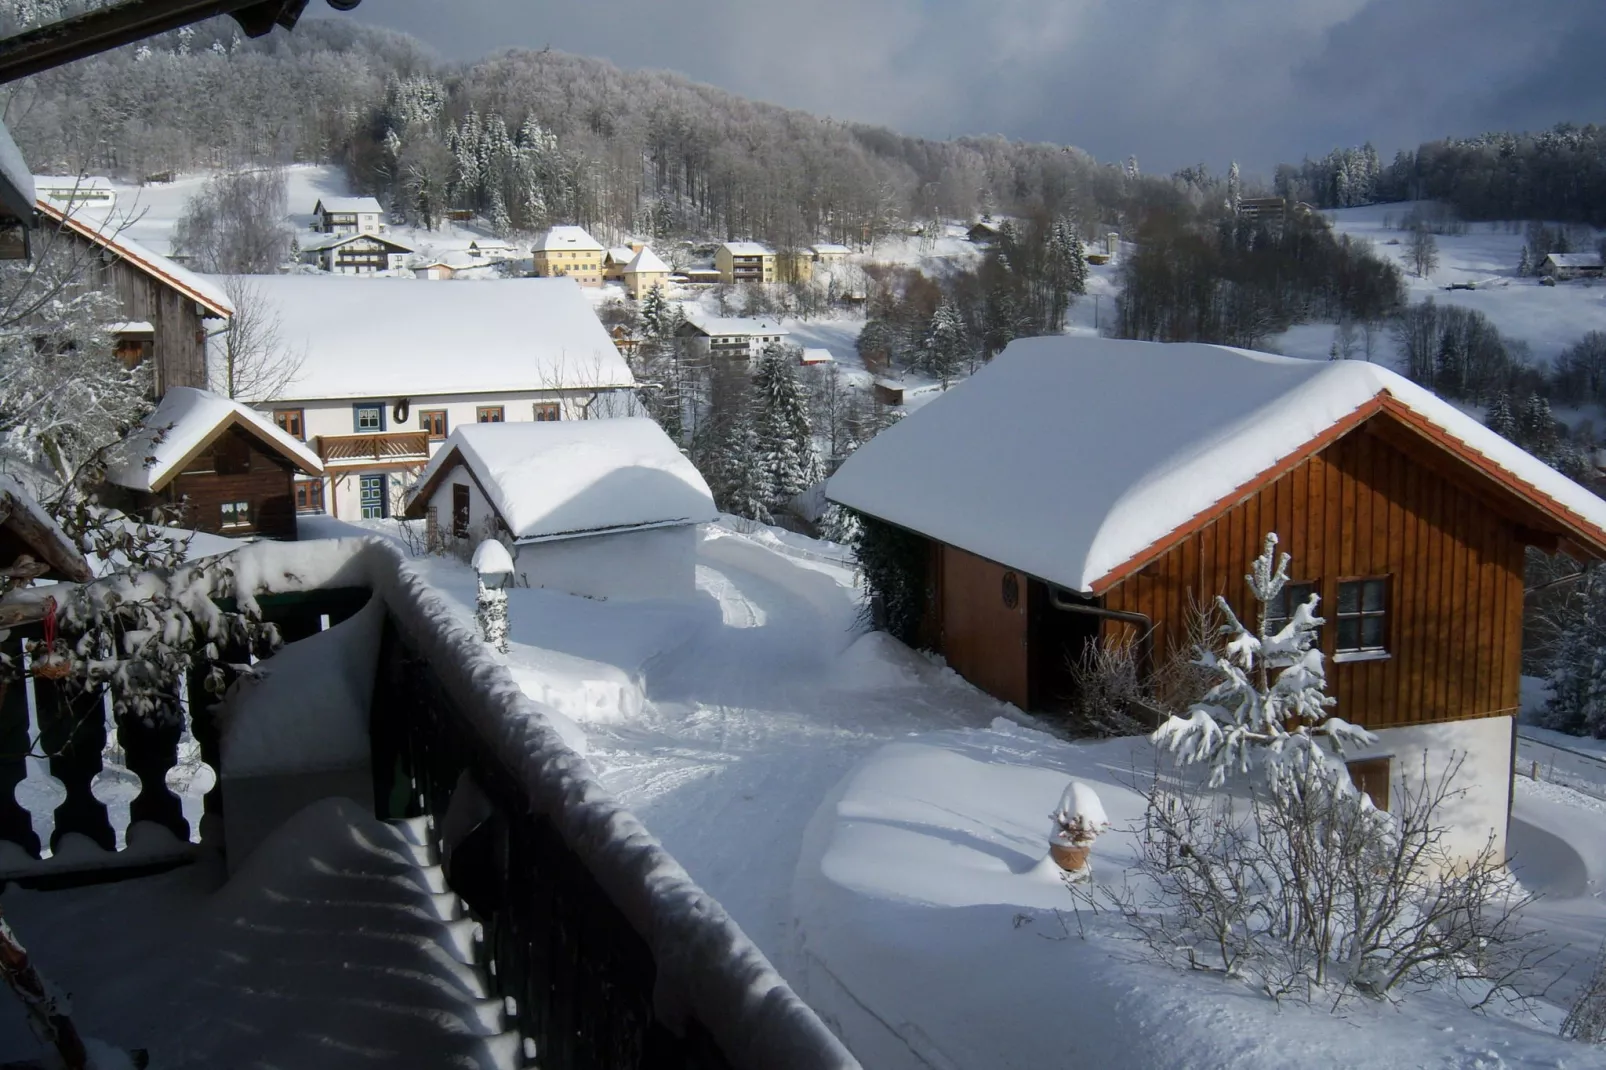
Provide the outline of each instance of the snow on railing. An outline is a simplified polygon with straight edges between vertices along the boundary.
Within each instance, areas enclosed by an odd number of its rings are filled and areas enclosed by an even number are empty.
[[[718,902],[701,888],[631,812],[598,783],[589,764],[567,746],[551,725],[547,708],[528,698],[494,654],[454,616],[453,607],[416,572],[393,544],[375,538],[287,544],[256,544],[230,556],[242,608],[261,595],[366,586],[380,596],[408,645],[429,667],[486,750],[495,755],[523,791],[530,813],[545,819],[651,951],[656,969],[653,1001],[657,1019],[672,1027],[697,1022],[737,1070],[853,1070],[859,1063],[792,989]]]

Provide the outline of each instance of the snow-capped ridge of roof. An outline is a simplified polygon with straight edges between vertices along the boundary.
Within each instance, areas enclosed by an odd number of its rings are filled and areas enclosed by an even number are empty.
[[[320,208],[325,212],[333,214],[383,214],[383,209],[379,201],[371,196],[335,196],[320,198],[314,207],[314,213]]]
[[[107,479],[114,484],[142,492],[158,491],[179,473],[182,464],[229,426],[237,424],[290,460],[309,476],[323,473],[322,461],[303,443],[283,431],[260,412],[241,403],[211,392],[189,387],[173,387],[137,431],[124,442],[119,460],[108,468]]]
[[[400,252],[413,252],[414,248],[405,242],[387,235],[363,232],[358,233],[322,235],[299,246],[302,252],[324,251],[360,241],[376,241],[389,246]]]
[[[123,234],[125,221],[78,207],[68,211],[42,197],[35,201],[37,210],[83,237],[115,252],[126,261],[191,298],[217,316],[228,319],[235,310],[226,292],[213,282]]]
[[[601,252],[604,248],[583,228],[576,225],[559,225],[550,228],[538,238],[533,247],[533,251],[592,251]]]
[[[667,264],[647,246],[643,246],[629,261],[624,268],[624,274],[655,273],[666,273],[670,270]]]
[[[758,256],[773,255],[773,250],[761,243],[750,241],[732,241],[723,243],[721,247],[734,256]]]
[[[1441,433],[1471,465],[1485,466],[1594,545],[1606,549],[1606,502],[1415,383],[1379,365],[1358,361],[1311,361],[1197,343],[1163,344],[1096,338],[1050,337],[1017,340],[988,366],[860,448],[828,482],[830,499],[1069,589],[1100,594],[1171,543],[1191,522],[1222,508],[1263,476],[1314,451],[1377,413],[1388,411]]]

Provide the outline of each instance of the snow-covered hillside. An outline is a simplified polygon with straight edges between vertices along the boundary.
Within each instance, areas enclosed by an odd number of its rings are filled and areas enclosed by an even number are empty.
[[[1542,287],[1537,278],[1516,275],[1525,239],[1522,226],[1501,222],[1468,224],[1466,235],[1438,235],[1439,266],[1427,279],[1414,276],[1405,262],[1405,231],[1393,229],[1413,208],[1412,203],[1395,203],[1324,212],[1338,233],[1371,243],[1379,255],[1398,264],[1406,277],[1411,302],[1431,298],[1440,303],[1464,306],[1485,313],[1506,338],[1527,342],[1537,363],[1547,363],[1589,331],[1606,330],[1606,283],[1580,280]],[[1304,324],[1268,341],[1267,348],[1287,355],[1326,358],[1334,338],[1333,323]],[[1394,344],[1384,331],[1376,358],[1393,362]],[[1474,289],[1448,289],[1452,285],[1473,285]]]

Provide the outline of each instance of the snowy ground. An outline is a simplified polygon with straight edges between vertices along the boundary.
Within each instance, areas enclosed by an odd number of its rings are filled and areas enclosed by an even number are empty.
[[[1589,331],[1606,329],[1606,283],[1581,279],[1544,288],[1536,278],[1516,276],[1525,238],[1520,225],[1514,229],[1504,222],[1469,224],[1465,236],[1437,236],[1440,265],[1426,280],[1413,276],[1404,261],[1406,232],[1384,227],[1386,218],[1398,223],[1412,208],[1410,202],[1328,211],[1336,232],[1372,243],[1378,254],[1399,264],[1405,273],[1411,302],[1431,297],[1437,302],[1473,308],[1487,315],[1507,338],[1528,342],[1536,362],[1547,363]],[[1333,342],[1334,324],[1303,324],[1267,342],[1270,350],[1295,356],[1326,358]],[[1384,331],[1378,342],[1380,359],[1392,362],[1396,356],[1393,342]],[[1477,289],[1447,289],[1452,284],[1473,284]]]

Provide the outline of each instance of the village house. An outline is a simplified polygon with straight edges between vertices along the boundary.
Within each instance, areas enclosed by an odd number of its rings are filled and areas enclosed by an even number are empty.
[[[1567,281],[1580,278],[1600,278],[1603,274],[1603,261],[1600,252],[1585,252],[1583,253],[1549,253],[1541,263],[1539,274],[1543,276],[1547,275],[1558,281]]]
[[[669,266],[648,247],[643,246],[623,269],[622,278],[627,291],[631,298],[639,301],[656,286],[668,285],[670,273]]]
[[[679,337],[692,339],[695,351],[701,356],[723,357],[746,360],[759,355],[767,345],[783,342],[790,334],[774,320],[732,317],[687,321],[676,331]]]
[[[459,266],[445,258],[416,258],[410,265],[415,277],[423,279],[440,280],[449,280],[454,278]]]
[[[1000,234],[1000,227],[989,221],[979,221],[971,226],[967,232],[967,238],[973,243],[979,245],[988,245],[997,240]]]
[[[1193,607],[1221,595],[1247,620],[1255,615],[1244,578],[1268,531],[1292,557],[1291,583],[1271,613],[1280,620],[1310,594],[1320,596],[1321,638],[1335,714],[1377,733],[1377,746],[1348,755],[1356,778],[1383,807],[1400,776],[1439,775],[1461,757],[1453,847],[1471,854],[1492,834],[1504,843],[1521,666],[1525,552],[1530,546],[1587,561],[1606,557],[1606,503],[1459,410],[1379,364],[1306,361],[1204,345],[1042,337],[1016,341],[980,372],[860,448],[827,483],[831,500],[916,535],[928,594],[920,638],[976,686],[1025,710],[1062,711],[1075,693],[1071,668],[1091,644],[1136,643],[1146,671],[1187,644]],[[1066,419],[1066,398],[1087,399],[1074,419]]]
[[[805,347],[800,350],[799,362],[803,366],[816,366],[827,365],[835,363],[835,359],[832,353],[827,349],[815,347]]]
[[[812,280],[815,263],[812,251],[806,248],[781,251],[775,255],[775,276],[778,281],[793,283],[806,283]]]
[[[371,232],[331,234],[301,246],[300,257],[302,262],[335,274],[370,274],[378,272],[405,270],[413,251],[412,247],[400,241]]]
[[[383,518],[398,510],[401,494],[454,428],[475,423],[554,421],[625,414],[633,409],[635,383],[621,355],[580,288],[570,279],[506,279],[443,286],[421,279],[294,275],[252,277],[268,312],[277,319],[282,346],[304,359],[296,376],[277,398],[256,403],[289,436],[307,443],[326,470],[317,487],[297,490],[303,511],[325,512],[343,519]]]
[[[607,250],[603,259],[603,277],[605,281],[623,282],[624,270],[645,243],[633,241],[621,246],[613,247]]]
[[[471,255],[489,260],[503,260],[516,258],[519,254],[517,249],[511,244],[503,240],[491,238],[480,238],[471,242],[467,250]]]
[[[71,212],[74,208],[105,213],[116,208],[117,192],[108,178],[91,176],[56,176],[40,175],[34,177],[36,199],[48,202],[61,212]]]
[[[829,243],[820,243],[809,247],[816,266],[821,269],[830,269],[840,266],[845,263],[851,251],[847,246]]]
[[[724,242],[715,249],[715,267],[720,275],[720,281],[729,284],[749,282],[771,282],[776,280],[776,254],[763,244],[748,241]]]
[[[238,402],[203,390],[180,386],[170,390],[138,431],[125,442],[121,458],[107,470],[107,482],[122,491],[126,505],[142,510],[159,503],[182,509],[181,526],[218,535],[293,540],[297,537],[297,515],[303,508],[308,488],[320,482],[324,466],[307,446],[272,423],[266,416]]]
[[[178,385],[205,388],[208,384],[206,356],[208,337],[225,326],[234,309],[223,287],[120,233],[120,226],[99,213],[67,212],[41,197],[35,204],[46,231],[43,242],[62,240],[96,254],[90,261],[93,284],[116,293],[123,321],[111,326],[119,356],[131,365],[149,362],[153,370],[153,396],[159,397]]]
[[[527,584],[595,598],[621,601],[694,596],[698,526],[718,518],[708,484],[655,421],[639,417],[609,420],[464,426],[455,430],[408,495],[406,516],[427,519],[437,533],[473,543],[497,536],[512,543],[516,571]]]
[[[596,287],[602,284],[603,247],[581,227],[567,225],[552,227],[538,239],[532,249],[533,274],[538,277],[572,277],[583,286]]]
[[[327,197],[318,201],[314,208],[314,229],[325,234],[379,234],[386,230],[383,208],[375,197]]]

